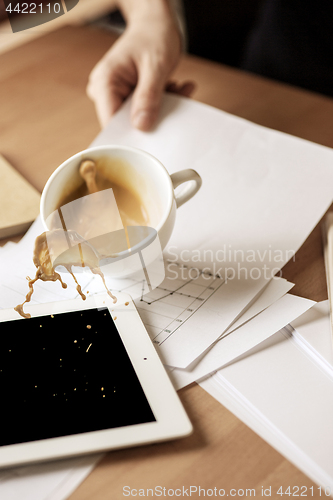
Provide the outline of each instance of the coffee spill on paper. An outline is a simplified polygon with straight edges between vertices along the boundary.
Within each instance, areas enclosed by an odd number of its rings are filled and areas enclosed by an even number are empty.
[[[72,266],[77,266],[88,267],[95,274],[100,275],[107,292],[112,299],[114,303],[118,300],[109,290],[106,284],[104,275],[99,267],[99,255],[95,249],[80,236],[77,232],[70,230],[66,230],[66,238],[69,238],[72,245],[70,253],[68,250],[68,246],[64,244],[64,232],[58,229],[54,229],[43,233],[36,238],[33,255],[33,262],[37,269],[35,278],[27,277],[29,289],[25,301],[14,308],[22,317],[27,318],[31,317],[30,313],[25,313],[23,307],[25,303],[30,302],[34,290],[33,286],[38,280],[45,281],[60,281],[63,288],[67,288],[67,284],[63,282],[60,274],[56,272],[52,264],[48,243],[52,242],[52,249],[56,248],[58,256],[66,252],[66,256],[63,262],[59,259],[56,265],[62,265],[72,276],[75,281],[77,290],[84,301],[86,298],[72,270]],[[90,194],[97,192],[98,188],[96,184],[96,168],[95,163],[89,160],[84,160],[80,166],[80,174],[84,180],[89,195]]]

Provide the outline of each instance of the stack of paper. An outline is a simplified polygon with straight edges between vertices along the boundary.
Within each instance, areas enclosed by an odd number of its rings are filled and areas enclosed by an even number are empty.
[[[201,386],[298,467],[322,488],[323,494],[327,497],[333,495],[333,456],[332,452],[333,440],[332,414],[333,408],[333,355],[328,301],[315,306],[292,325],[298,330],[288,327],[283,329],[235,362],[220,370],[216,374],[201,382]]]
[[[154,132],[144,133],[131,128],[129,118],[130,101],[123,107],[92,145],[119,144],[139,147],[158,157],[171,173],[188,168],[197,170],[203,181],[202,187],[195,197],[178,210],[174,233],[165,252],[166,280],[158,287],[144,297],[137,293],[138,283],[133,280],[106,280],[112,291],[122,290],[137,296],[136,305],[149,333],[177,388],[204,377],[259,345],[311,307],[314,302],[287,294],[293,285],[282,278],[272,278],[295,253],[331,204],[333,179],[333,153],[329,149],[261,127],[188,99],[165,95],[161,119]],[[34,277],[35,269],[31,259],[35,237],[44,230],[39,217],[19,244],[9,243],[0,250],[0,307],[10,308],[22,302],[28,290],[26,276]],[[32,303],[69,299],[78,296],[75,285],[68,273],[62,277],[69,286],[65,291],[59,283],[36,283]],[[92,294],[105,291],[100,278],[89,273],[80,273],[78,278],[84,292]]]
[[[141,284],[130,279],[106,282],[110,288],[127,292],[138,298],[136,304],[149,333],[178,388],[208,374],[250,349],[294,319],[312,305],[311,301],[287,295],[292,285],[281,278],[272,278],[296,252],[331,203],[332,198],[330,186],[333,181],[332,150],[264,128],[185,98],[165,94],[161,119],[153,133],[143,133],[130,127],[129,113],[130,102],[126,103],[92,145],[116,143],[139,147],[158,157],[171,173],[186,168],[195,168],[203,179],[202,187],[195,197],[178,210],[174,232],[165,252],[166,280],[149,294],[142,296],[137,291]],[[31,259],[35,237],[45,229],[38,220],[19,244],[2,248],[0,298],[0,307],[13,307],[24,299],[27,288],[25,277],[34,275],[35,270]],[[33,298],[37,302],[67,299],[77,296],[75,282],[66,273],[63,277],[70,287],[62,290],[60,283],[36,283]],[[98,276],[80,273],[79,282],[90,294],[104,291],[103,284]]]
[[[301,299],[288,296],[281,298],[288,290],[288,284],[274,279],[267,287],[270,280],[296,252],[332,202],[332,192],[327,182],[333,181],[332,159],[333,153],[330,149],[262,127],[186,98],[165,94],[160,121],[152,132],[144,133],[130,127],[130,100],[117,114],[91,145],[120,144],[141,148],[156,156],[165,166],[170,174],[186,168],[196,169],[202,179],[202,187],[195,196],[178,210],[175,228],[165,253],[168,281],[136,303],[140,313],[165,363],[169,368],[176,387],[181,387],[212,372],[253,347],[291,321],[293,314],[299,315],[312,304]]]

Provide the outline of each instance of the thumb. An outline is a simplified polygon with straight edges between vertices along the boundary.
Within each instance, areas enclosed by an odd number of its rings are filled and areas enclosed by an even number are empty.
[[[157,118],[161,103],[162,95],[165,86],[166,80],[163,73],[153,68],[151,64],[145,63],[140,70],[138,83],[133,95],[131,118],[133,126],[144,131],[151,129]]]

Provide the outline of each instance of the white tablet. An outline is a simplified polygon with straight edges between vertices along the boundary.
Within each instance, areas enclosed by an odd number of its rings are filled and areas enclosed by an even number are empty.
[[[176,438],[190,434],[192,430],[191,424],[155,350],[132,300],[128,295],[117,293],[118,301],[115,305],[108,295],[92,296],[85,301],[81,299],[29,306],[30,319],[20,319],[15,310],[0,310],[0,390],[1,412],[0,444],[0,466],[10,466],[29,462],[59,458],[108,450]]]

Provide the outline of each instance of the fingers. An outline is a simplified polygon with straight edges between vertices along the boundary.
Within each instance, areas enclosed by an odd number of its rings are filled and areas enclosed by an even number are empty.
[[[189,82],[184,82],[183,84],[179,84],[175,82],[172,82],[168,83],[165,89],[166,91],[187,97],[190,97],[193,93],[196,88],[196,84],[192,81],[187,81]]]
[[[120,64],[115,56],[113,59],[106,57],[99,62],[90,75],[87,89],[87,93],[94,103],[99,121],[102,127],[106,125],[113,115],[132,91],[136,80],[136,72],[130,61],[124,63],[124,57]]]
[[[156,121],[158,116],[159,111],[164,90],[186,97],[190,97],[193,93],[196,87],[195,81],[189,81],[179,84],[175,82],[171,82],[166,85],[165,82],[165,78],[157,72],[151,71],[148,67],[147,71],[142,73],[136,90],[133,95],[132,116],[132,122],[133,126],[141,130],[146,131],[150,130]]]
[[[89,85],[87,89],[88,96],[94,101],[97,116],[99,121],[102,128],[104,128],[112,116],[117,110],[121,105],[123,101],[122,97],[111,91],[109,84],[103,85],[101,81],[100,84],[96,85],[93,87]]]
[[[131,113],[131,119],[133,126],[141,130],[146,131],[150,130],[156,121],[160,107],[162,96],[166,81],[166,77],[163,72],[154,68],[150,61],[147,61],[142,64],[137,86],[134,92]]]
[[[179,84],[175,82],[166,83],[171,69],[169,64],[165,64],[160,57],[157,63],[157,57],[146,50],[145,56],[133,60],[133,42],[128,50],[127,43],[125,36],[117,46],[117,50],[113,49],[99,62],[90,75],[87,91],[88,96],[93,100],[101,126],[105,127],[108,122],[124,101],[134,90],[131,112],[131,121],[133,126],[144,131],[150,130],[157,120],[163,94],[165,90],[188,97],[192,94],[195,88],[195,82],[189,81]]]

